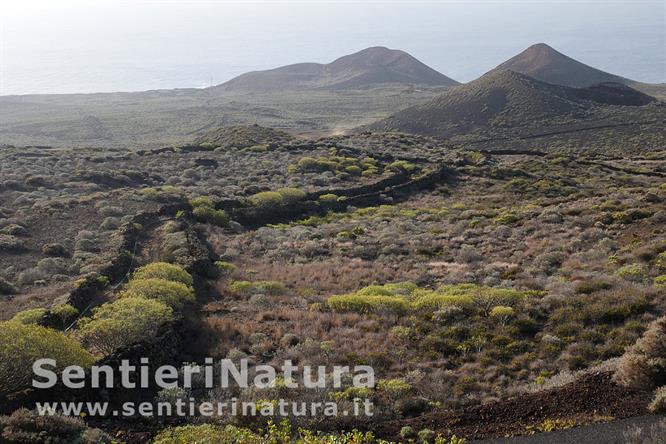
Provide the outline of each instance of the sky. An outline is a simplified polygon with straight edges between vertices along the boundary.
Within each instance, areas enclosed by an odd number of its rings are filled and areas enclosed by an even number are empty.
[[[202,87],[221,83],[244,72],[300,62],[329,62],[338,57],[372,46],[385,46],[404,50],[445,75],[464,82],[475,78],[534,43],[545,42],[561,52],[600,69],[641,81],[666,83],[666,0],[632,1],[439,1],[417,2],[379,1],[332,2],[314,1],[301,2],[147,1],[76,1],[0,0],[0,94],[109,92],[182,87]]]

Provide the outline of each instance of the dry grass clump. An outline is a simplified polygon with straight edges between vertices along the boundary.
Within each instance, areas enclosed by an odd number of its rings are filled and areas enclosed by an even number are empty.
[[[656,387],[666,385],[666,317],[662,317],[653,322],[644,334],[622,357],[619,363],[615,376],[616,380],[621,383],[627,385],[641,387]]]

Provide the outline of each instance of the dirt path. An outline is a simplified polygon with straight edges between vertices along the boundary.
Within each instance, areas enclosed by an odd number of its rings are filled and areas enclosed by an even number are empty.
[[[473,441],[469,444],[619,444],[632,442],[625,439],[624,432],[634,427],[639,427],[643,429],[648,429],[653,425],[666,420],[665,416],[651,415],[647,415],[637,417],[618,420],[569,429],[527,436]],[[666,436],[662,436],[660,441],[652,441],[651,444],[661,444],[666,443]]]
[[[470,440],[525,434],[531,427],[537,426],[547,420],[559,419],[563,420],[592,421],[597,417],[631,418],[648,414],[647,406],[651,398],[651,392],[622,387],[614,383],[610,372],[600,372],[586,375],[567,385],[540,392],[526,394],[485,405],[475,406],[453,411],[432,412],[418,417],[398,420],[377,424],[374,431],[382,438],[397,440],[402,426],[410,426],[418,430],[426,428],[445,435],[455,434]]]

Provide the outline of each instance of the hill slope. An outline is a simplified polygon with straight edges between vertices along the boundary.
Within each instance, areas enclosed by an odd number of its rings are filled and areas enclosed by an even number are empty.
[[[522,74],[506,70],[494,70],[470,83],[457,87],[424,104],[410,107],[368,127],[374,130],[386,130],[447,137],[479,131],[486,133],[501,130],[549,126],[586,119],[600,108],[611,108],[607,105],[626,105],[621,108],[651,103],[655,99],[618,83],[606,83],[588,88],[577,89],[545,83]]]
[[[510,70],[521,73],[545,82],[573,87],[585,87],[604,82],[612,82],[626,84],[637,83],[632,80],[602,71],[575,60],[561,53],[544,43],[539,43],[532,46],[498,66],[495,70]]]
[[[205,133],[195,139],[194,144],[210,143],[218,146],[242,148],[265,144],[285,144],[293,139],[288,133],[278,130],[256,125],[238,125],[226,127],[220,127]]]
[[[371,47],[350,55],[344,56],[328,64],[306,63],[295,64],[264,71],[257,71],[244,74],[214,88],[230,91],[250,91],[263,92],[284,89],[313,89],[317,88],[346,89],[360,88],[387,83],[404,83],[437,86],[454,86],[458,83],[424,64],[404,51],[390,49],[383,47]]]

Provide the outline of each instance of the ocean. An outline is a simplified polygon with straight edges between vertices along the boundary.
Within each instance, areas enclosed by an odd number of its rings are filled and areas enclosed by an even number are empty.
[[[0,4],[0,95],[46,93],[81,93],[200,87],[222,83],[241,73],[300,62],[328,63],[338,57],[372,46],[385,46],[406,51],[433,68],[461,82],[472,80],[534,43],[543,42],[580,61],[609,72],[644,82],[666,82],[666,1],[610,2],[537,1],[421,2],[277,2],[239,3],[208,1],[140,1],[90,2],[10,0]]]

